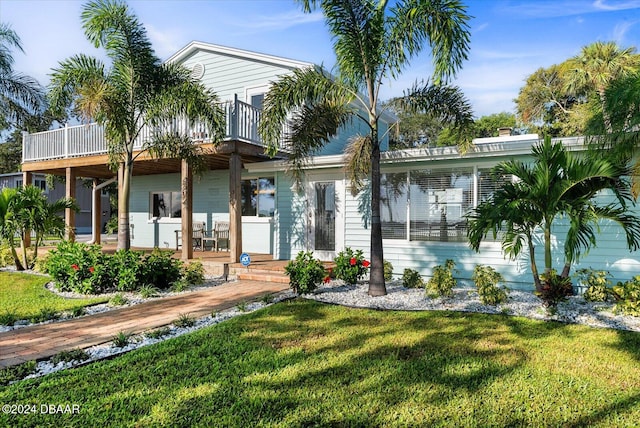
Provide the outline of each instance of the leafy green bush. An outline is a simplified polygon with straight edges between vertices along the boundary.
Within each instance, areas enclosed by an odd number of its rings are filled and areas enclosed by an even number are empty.
[[[325,269],[322,263],[318,260],[314,258],[312,253],[301,251],[297,255],[295,260],[290,261],[285,267],[285,272],[289,277],[290,286],[296,293],[301,294],[312,292],[322,282],[325,277]]]
[[[348,284],[354,284],[365,275],[370,265],[368,261],[364,259],[362,250],[358,250],[354,252],[351,248],[347,247],[344,251],[339,252],[337,256],[334,260],[336,266],[335,267],[334,272],[337,279],[341,279]]]
[[[552,269],[551,270],[540,275],[541,283],[541,291],[536,293],[543,301],[543,305],[554,309],[560,301],[566,300],[566,297],[573,295],[573,289],[570,277],[563,277],[557,274],[556,270]]]
[[[476,265],[473,273],[472,278],[477,288],[480,300],[483,304],[490,305],[496,305],[505,302],[507,299],[507,294],[505,289],[498,287],[499,282],[504,282],[503,276],[493,268],[489,266]]]
[[[9,266],[14,264],[14,259],[10,248],[8,244],[3,243],[0,247],[0,267],[2,267]]]
[[[144,256],[140,263],[138,276],[137,287],[146,284],[152,284],[162,290],[169,289],[171,285],[182,277],[182,263],[180,260],[173,258],[173,251],[161,250],[157,247],[149,254]]]
[[[409,288],[421,288],[425,286],[424,282],[421,276],[418,271],[412,269],[406,268],[403,272],[402,279],[402,283],[404,287]]]
[[[134,291],[139,287],[140,283],[142,267],[143,254],[142,252],[126,250],[117,250],[112,257],[112,265],[113,269],[117,274],[116,290],[121,291]],[[146,280],[142,284],[148,283]]]
[[[5,313],[1,314],[0,315],[0,325],[11,326],[13,326],[18,319],[18,318],[15,311],[6,311]]]
[[[204,271],[204,267],[201,261],[192,261],[189,263],[184,265],[182,269],[182,274],[187,283],[196,285],[203,284],[205,280]]]
[[[145,298],[144,299],[157,296],[159,292],[158,288],[151,284],[147,284],[142,286],[138,289],[139,296],[143,298]]]
[[[110,234],[114,234],[117,232],[118,228],[118,219],[117,215],[112,215],[107,222],[104,227],[105,231],[105,233]]]
[[[426,292],[427,296],[432,298],[437,297],[448,297],[453,295],[453,288],[457,285],[457,281],[453,276],[453,270],[455,266],[455,262],[451,259],[447,259],[444,265],[436,265],[433,269],[433,274],[431,279],[426,283]]]
[[[44,272],[49,274],[53,278],[57,288],[62,291],[71,291],[84,294],[90,294],[101,293],[113,289],[115,274],[109,265],[107,256],[103,254],[99,245],[90,245],[68,241],[61,241],[55,249],[50,250],[46,259],[43,264]]]
[[[383,261],[384,277],[385,281],[391,281],[393,277],[393,267],[392,263],[386,260]]]
[[[181,278],[181,279],[173,283],[170,289],[173,292],[178,293],[184,291],[188,289],[190,285],[188,281],[184,278]]]
[[[117,293],[109,300],[108,305],[111,306],[121,306],[125,305],[128,301],[126,297],[124,297],[121,293]]]
[[[127,332],[122,331],[112,338],[112,342],[115,347],[117,347],[121,348],[126,346],[130,343],[132,335],[131,333],[127,333]]]
[[[619,281],[616,286],[613,287],[612,293],[616,301],[616,305],[614,309],[615,313],[621,313],[634,316],[640,316],[640,275],[637,275],[630,280],[623,283]]]
[[[170,334],[170,328],[168,327],[162,327],[145,333],[145,336],[152,339],[158,339]]]
[[[585,292],[583,293],[583,297],[586,301],[595,302],[602,302],[607,301],[611,293],[610,287],[611,283],[610,279],[611,275],[608,271],[599,271],[589,268],[587,269],[581,269],[577,271],[575,276],[577,277],[579,283],[586,288]]]

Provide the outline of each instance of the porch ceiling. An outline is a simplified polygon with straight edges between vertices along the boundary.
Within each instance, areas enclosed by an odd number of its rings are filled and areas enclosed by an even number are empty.
[[[116,176],[116,172],[109,170],[107,154],[81,157],[30,162],[22,163],[22,171],[65,176],[65,168],[72,167],[78,177],[107,179]],[[228,141],[216,145],[210,144],[203,144],[205,162],[209,170],[229,169],[229,160],[232,153],[240,154],[243,163],[252,163],[272,160],[264,152],[264,148],[256,145],[239,141]],[[147,153],[142,153],[135,161],[133,172],[133,176],[173,173],[181,173],[181,159],[153,158]],[[286,157],[279,153],[276,158]]]

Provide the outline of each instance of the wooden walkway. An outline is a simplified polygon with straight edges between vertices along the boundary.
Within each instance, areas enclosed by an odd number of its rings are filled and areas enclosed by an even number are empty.
[[[0,368],[16,365],[27,361],[46,359],[62,351],[78,348],[85,348],[108,342],[120,332],[139,333],[172,323],[182,314],[188,314],[195,318],[206,316],[215,311],[231,308],[243,301],[256,300],[267,294],[283,291],[288,288],[288,284],[259,281],[244,281],[240,280],[203,290],[155,300],[128,307],[64,321],[21,328],[0,334]]]

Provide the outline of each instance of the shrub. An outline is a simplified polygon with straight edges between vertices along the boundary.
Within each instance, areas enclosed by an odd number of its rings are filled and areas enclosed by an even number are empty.
[[[404,287],[409,288],[421,288],[425,285],[423,280],[421,276],[418,271],[411,269],[406,268],[403,272],[402,279],[402,283]]]
[[[157,296],[159,292],[159,289],[151,284],[147,284],[142,286],[138,289],[139,296],[143,298],[148,298]]]
[[[117,278],[116,289],[119,291],[135,291],[139,286],[142,278],[141,272],[142,268],[142,262],[143,256],[142,252],[127,250],[117,250],[112,257],[113,263],[113,269],[117,274]],[[147,281],[143,281],[141,284],[150,283]]]
[[[188,289],[190,285],[185,278],[182,278],[177,281],[173,283],[170,289],[173,292],[178,293],[184,291]]]
[[[318,260],[314,258],[312,253],[301,251],[297,255],[295,260],[289,262],[285,267],[285,272],[289,277],[290,286],[296,293],[301,294],[313,292],[325,277],[325,269],[322,263]]]
[[[67,351],[62,351],[52,357],[52,364],[56,365],[61,362],[67,362],[67,363],[75,361],[81,362],[89,359],[91,357],[84,350],[80,349],[74,349]]]
[[[0,267],[2,267],[9,266],[14,264],[14,259],[10,248],[8,244],[3,244],[1,245],[0,246]]]
[[[192,261],[182,267],[182,278],[189,284],[198,285],[203,284],[205,280],[204,271],[204,267],[201,261]]]
[[[619,281],[616,286],[613,287],[612,293],[616,301],[616,305],[614,309],[615,313],[621,313],[634,316],[640,316],[640,275],[637,275],[630,280],[623,283]]]
[[[576,271],[576,276],[579,282],[583,287],[587,287],[582,297],[587,301],[594,302],[602,302],[607,301],[611,292],[610,286],[612,281],[610,280],[611,274],[607,271],[598,271],[590,268],[588,269],[581,269]]]
[[[393,267],[392,263],[386,260],[383,261],[384,277],[385,281],[391,281],[393,277]]]
[[[496,305],[505,302],[507,299],[507,294],[505,289],[498,287],[499,282],[504,282],[503,276],[493,268],[489,266],[476,265],[473,273],[472,278],[477,288],[480,300],[483,304],[490,305]]]
[[[173,323],[176,327],[181,328],[186,328],[194,326],[196,324],[196,320],[191,316],[188,314],[180,314],[178,318],[179,319],[174,320]]]
[[[170,328],[168,327],[162,327],[145,333],[145,336],[152,339],[158,339],[170,334]]]
[[[108,305],[111,306],[121,306],[125,305],[128,301],[126,297],[124,297],[121,293],[117,293],[109,300]]]
[[[563,277],[557,274],[555,270],[551,269],[551,270],[540,275],[541,283],[541,291],[535,293],[543,300],[543,305],[550,308],[555,308],[560,301],[566,300],[566,297],[573,295],[573,289],[571,281],[569,277]]]
[[[182,262],[172,257],[173,251],[160,250],[157,246],[152,252],[144,257],[139,263],[137,288],[144,284],[152,284],[162,290],[170,288],[171,285],[182,277]]]
[[[132,334],[122,331],[112,338],[113,346],[121,348],[126,346],[130,343]]]
[[[337,279],[341,279],[348,284],[354,284],[365,275],[370,264],[367,260],[364,259],[363,253],[360,249],[354,252],[351,248],[347,247],[345,250],[340,252],[334,260],[336,266],[335,267],[334,272]]]
[[[71,313],[72,317],[79,317],[85,315],[86,311],[86,309],[82,306],[78,306],[73,308],[72,307]]]
[[[248,308],[247,305],[248,305],[246,301],[240,301],[236,306],[239,311],[242,312],[247,312]]]
[[[110,234],[114,234],[117,232],[118,228],[118,219],[117,215],[112,215],[107,222],[104,227],[105,231],[105,233]]]
[[[57,288],[62,291],[70,291],[85,294],[101,293],[113,288],[116,273],[108,265],[108,258],[102,254],[100,246],[67,241],[61,241],[55,249],[50,250],[43,264],[43,271],[53,278]]]
[[[457,281],[453,276],[453,268],[455,267],[455,263],[452,259],[447,259],[444,265],[436,265],[433,269],[433,275],[426,285],[426,292],[427,296],[432,298],[437,297],[448,297],[453,295],[453,288],[457,285]]]

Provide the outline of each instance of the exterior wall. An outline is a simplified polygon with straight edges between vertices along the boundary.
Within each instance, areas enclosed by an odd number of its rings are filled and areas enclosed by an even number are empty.
[[[80,208],[80,212],[76,213],[75,219],[76,223],[76,234],[90,234],[92,230],[92,218],[91,214],[92,206],[92,189],[85,186],[81,180],[77,180],[76,187],[76,202]],[[0,175],[0,188],[7,187],[16,188],[22,181],[23,177],[22,173],[16,173],[14,174],[4,174]],[[65,197],[65,184],[57,182],[53,188],[47,188],[45,192],[49,202],[54,202]],[[101,222],[101,230],[103,230],[105,225],[111,216],[109,197],[101,195],[101,207],[102,211]],[[33,185],[38,180],[45,180],[45,176],[40,174],[33,174]]]

